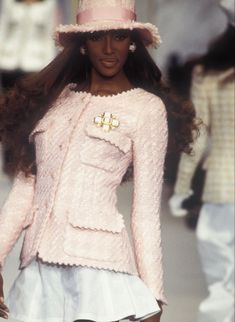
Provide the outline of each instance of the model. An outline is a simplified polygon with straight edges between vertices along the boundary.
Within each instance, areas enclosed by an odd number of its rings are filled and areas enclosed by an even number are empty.
[[[42,72],[19,82],[13,90],[1,98],[0,112],[3,144],[9,155],[7,168],[15,177],[13,188],[1,212],[0,221],[1,240],[0,247],[0,261],[2,268],[5,259],[24,229],[25,237],[21,254],[21,271],[12,288],[5,305],[3,300],[2,281],[0,287],[2,295],[0,316],[8,317],[8,309],[12,318],[27,322],[40,321],[70,322],[79,320],[102,321],[116,321],[128,318],[133,320],[160,321],[161,308],[166,302],[163,287],[163,277],[160,214],[160,208],[165,156],[169,132],[173,145],[186,152],[190,151],[189,145],[192,141],[192,130],[196,127],[194,123],[194,111],[190,105],[186,106],[171,98],[161,81],[161,73],[148,53],[146,46],[159,46],[160,38],[157,28],[151,24],[136,22],[135,1],[98,1],[85,0],[79,1],[77,25],[59,26],[56,35],[57,43],[63,51]],[[116,206],[116,189],[125,179],[125,174],[133,167],[134,192],[131,219],[133,246],[132,248],[123,219]]]

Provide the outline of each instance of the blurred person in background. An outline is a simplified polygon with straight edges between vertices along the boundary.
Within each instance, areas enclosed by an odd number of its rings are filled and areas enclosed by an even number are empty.
[[[200,214],[197,229],[197,236],[199,252],[208,287],[209,296],[201,304],[199,310],[199,322],[234,322],[234,184],[234,123],[235,57],[234,53],[235,45],[234,1],[223,1],[221,5],[230,18],[226,31],[212,43],[206,55],[197,60],[197,64],[193,71],[191,94],[196,110],[196,114],[204,123],[201,133],[194,145],[194,156],[182,155],[180,161],[174,193],[169,202],[172,214],[177,217],[185,215],[185,211],[182,207],[183,201],[192,194],[191,183],[196,167],[204,157],[203,167],[206,171],[205,183],[202,196],[203,204]]]
[[[0,97],[0,126],[4,145],[10,152],[8,169],[15,177],[13,188],[1,211],[0,220],[1,241],[0,246],[0,268],[22,231],[26,230],[21,255],[21,271],[9,294],[8,301],[11,317],[30,322],[35,320],[43,322],[51,319],[71,322],[76,320],[115,321],[127,318],[135,320],[143,319],[149,322],[160,322],[162,305],[166,303],[163,284],[160,208],[165,156],[169,134],[171,145],[187,153],[191,152],[190,145],[197,127],[195,123],[195,112],[191,104],[172,96],[162,81],[161,72],[145,47],[152,46],[157,47],[161,41],[156,25],[136,21],[135,0],[114,1],[80,0],[76,25],[58,26],[56,35],[57,43],[63,50],[48,66],[39,73],[23,79],[10,91]],[[116,188],[127,180],[126,175],[133,168],[134,193],[131,220],[133,247],[131,245],[123,218],[116,208]],[[0,273],[0,316],[7,318],[8,311],[3,298],[3,281]]]
[[[29,73],[39,71],[44,67],[52,60],[56,53],[52,37],[54,28],[56,23],[56,0],[2,0],[0,15],[0,78],[2,90],[12,87],[17,79],[22,76]]]
[[[202,195],[204,183],[205,175],[205,171],[203,168],[203,159],[198,163],[191,180],[191,188],[194,192],[188,198],[183,201],[181,207],[174,211],[174,215],[180,217],[184,217],[187,227],[194,230],[196,229],[198,219],[200,210],[202,203]],[[180,59],[180,55],[176,53],[172,53],[169,58],[167,65],[167,78],[170,85],[174,90],[177,94],[184,98],[189,100],[191,95],[192,76],[192,72],[194,68],[198,63],[197,59],[186,61],[186,63],[182,63]],[[166,160],[166,166],[165,177],[168,183],[172,186],[174,186],[176,181],[177,171],[179,165],[180,155],[179,153],[168,153]]]
[[[0,92],[11,88],[19,78],[30,73],[39,71],[44,67],[52,60],[56,53],[53,40],[53,32],[57,19],[56,0],[1,0],[0,15]],[[7,176],[3,172],[2,160],[8,157],[0,145],[0,182],[4,182]]]

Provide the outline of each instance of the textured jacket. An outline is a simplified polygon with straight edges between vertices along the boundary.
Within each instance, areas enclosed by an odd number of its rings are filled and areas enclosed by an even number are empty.
[[[163,169],[167,140],[167,126],[165,109],[161,100],[156,96],[138,88],[112,96],[104,97],[73,91],[73,86],[69,85],[64,91],[50,110],[37,125],[29,137],[30,141],[35,143],[36,151],[37,173],[36,177],[25,178],[21,173],[16,179],[12,191],[2,210],[0,221],[1,242],[0,247],[0,263],[2,263],[24,228],[26,229],[25,237],[21,254],[21,268],[27,266],[36,255],[46,262],[70,265],[80,265],[134,274],[138,274],[152,291],[156,298],[164,302],[162,258],[160,223],[160,206],[163,176]],[[134,189],[132,213],[132,234],[134,247],[132,248],[123,219],[116,206],[117,199],[116,190],[129,166],[133,162],[134,169]],[[101,117],[106,112],[106,119]]]
[[[56,21],[55,22],[56,0],[47,0],[30,4],[14,1],[16,0],[3,0],[0,16],[0,69],[8,71],[20,69],[26,72],[38,71],[47,65],[53,58],[55,54],[54,44],[52,36]]]
[[[204,158],[204,168],[206,171],[206,178],[203,195],[203,201],[210,203],[234,203],[234,188],[235,184],[234,179],[234,107],[235,103],[234,96],[234,88],[235,84],[234,80],[235,72],[234,68],[221,72],[212,72],[205,74],[201,66],[196,66],[194,73],[192,92],[192,99],[195,105],[197,116],[204,122],[205,126],[202,130],[198,139],[193,147],[194,151],[194,156],[183,155],[180,162],[177,180],[175,190],[176,194],[187,194],[190,189],[191,182],[196,168],[200,161]]]

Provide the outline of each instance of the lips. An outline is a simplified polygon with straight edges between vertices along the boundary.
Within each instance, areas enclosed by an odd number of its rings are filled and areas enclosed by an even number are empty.
[[[101,62],[103,66],[107,68],[111,68],[115,66],[116,66],[116,65],[118,62],[118,60],[114,58],[108,58],[104,59],[101,59]]]

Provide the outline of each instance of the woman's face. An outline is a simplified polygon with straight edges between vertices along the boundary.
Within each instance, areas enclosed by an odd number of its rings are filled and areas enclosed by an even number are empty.
[[[99,32],[91,33],[88,37],[85,43],[85,47],[88,56],[95,71],[101,76],[106,78],[113,77],[121,72],[128,56],[129,52],[129,48],[131,41],[130,34],[129,30],[114,30],[106,32]]]

